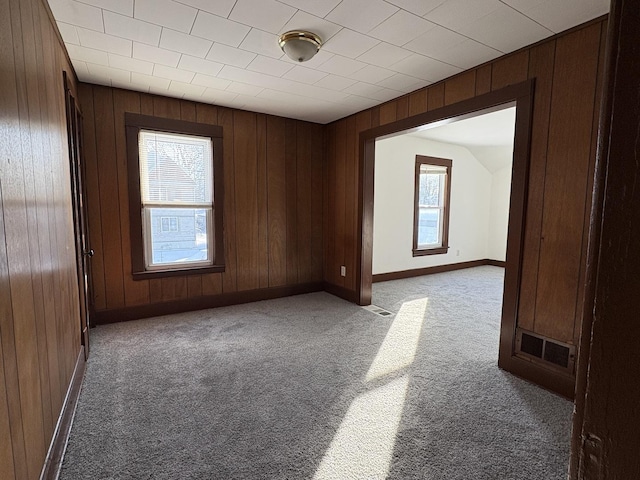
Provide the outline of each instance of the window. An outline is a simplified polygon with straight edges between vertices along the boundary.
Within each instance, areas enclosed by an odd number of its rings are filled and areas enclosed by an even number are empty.
[[[125,117],[127,140],[127,151],[129,183],[132,272],[135,279],[181,274],[217,272],[224,271],[222,228],[222,127],[167,119],[127,113]]]
[[[450,188],[452,160],[425,156],[417,155],[415,170],[415,194],[413,255],[417,256],[448,253],[448,240]]]

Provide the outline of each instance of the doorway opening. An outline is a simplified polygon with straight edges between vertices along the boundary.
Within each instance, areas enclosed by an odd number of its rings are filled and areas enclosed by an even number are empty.
[[[376,142],[390,139],[404,133],[415,134],[422,130],[434,130],[439,127],[510,108],[515,108],[515,124],[513,136],[513,156],[508,221],[508,233],[506,241],[504,284],[500,332],[499,366],[512,372],[516,331],[516,321],[521,274],[522,246],[527,190],[533,96],[534,81],[530,80],[493,92],[392,123],[371,129],[360,134],[360,170],[361,174],[359,212],[360,219],[358,240],[360,256],[358,260],[356,284],[359,305],[370,305],[372,299],[374,224],[374,198]],[[454,248],[452,252],[455,258],[458,249]],[[453,169],[452,178],[456,174]]]

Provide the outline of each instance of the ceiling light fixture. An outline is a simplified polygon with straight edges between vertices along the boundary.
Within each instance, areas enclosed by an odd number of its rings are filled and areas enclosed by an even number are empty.
[[[321,38],[317,35],[308,31],[294,30],[282,34],[279,38],[279,44],[284,53],[290,58],[297,62],[304,62],[310,60],[319,50],[322,44]]]

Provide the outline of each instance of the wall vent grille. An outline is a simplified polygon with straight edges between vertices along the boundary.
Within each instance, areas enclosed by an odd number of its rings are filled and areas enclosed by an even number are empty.
[[[552,364],[563,369],[573,372],[575,360],[575,346],[561,343],[537,334],[523,330],[518,328],[516,340],[516,354],[524,354],[525,358],[533,358],[547,364]]]

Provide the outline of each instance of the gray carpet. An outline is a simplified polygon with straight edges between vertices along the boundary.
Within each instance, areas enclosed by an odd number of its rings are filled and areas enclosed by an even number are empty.
[[[503,271],[495,267],[481,267],[374,285],[374,303],[395,313],[393,317],[384,318],[325,293],[312,294],[100,327],[92,330],[92,352],[62,471],[61,479],[413,479],[566,479],[572,403],[501,371],[496,367]]]

